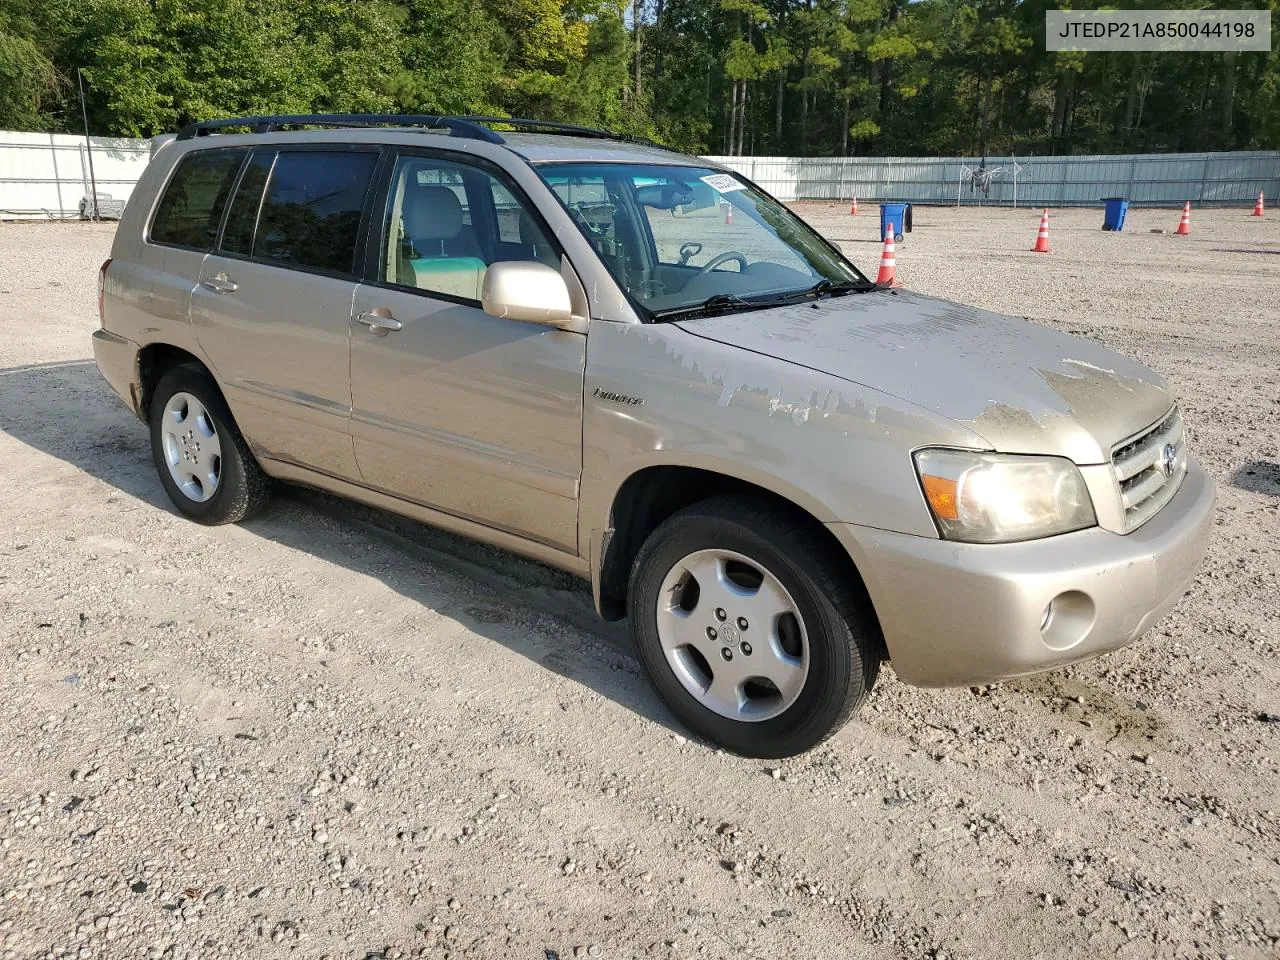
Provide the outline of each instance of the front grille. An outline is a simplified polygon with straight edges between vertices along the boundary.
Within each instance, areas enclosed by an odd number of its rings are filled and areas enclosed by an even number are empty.
[[[1136,529],[1151,518],[1172,499],[1185,475],[1187,462],[1183,423],[1176,405],[1164,419],[1112,449],[1112,464],[1124,511],[1126,532]],[[1166,448],[1172,448],[1171,457]]]

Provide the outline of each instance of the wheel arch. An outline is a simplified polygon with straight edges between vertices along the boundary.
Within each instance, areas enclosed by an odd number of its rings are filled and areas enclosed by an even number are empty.
[[[154,342],[141,347],[138,356],[138,373],[140,390],[139,405],[139,417],[145,422],[149,420],[150,403],[159,382],[165,373],[177,366],[190,363],[197,365],[209,374],[216,384],[216,379],[206,363],[199,357],[185,349],[165,342]]]
[[[853,559],[829,528],[812,512],[782,493],[748,480],[700,467],[673,465],[651,465],[637,470],[628,476],[618,488],[608,513],[608,526],[597,539],[593,535],[592,578],[597,610],[605,620],[619,620],[626,616],[628,584],[631,567],[644,541],[665,520],[676,512],[702,500],[728,495],[747,496],[769,502],[781,511],[791,514],[813,530],[816,540],[827,550],[863,596],[870,612],[875,613],[862,575]]]

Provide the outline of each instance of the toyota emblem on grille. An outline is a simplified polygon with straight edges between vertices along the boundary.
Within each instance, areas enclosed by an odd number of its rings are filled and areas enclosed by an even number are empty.
[[[1175,446],[1168,443],[1164,445],[1162,453],[1162,466],[1163,472],[1166,477],[1172,477],[1177,467],[1177,455]]]

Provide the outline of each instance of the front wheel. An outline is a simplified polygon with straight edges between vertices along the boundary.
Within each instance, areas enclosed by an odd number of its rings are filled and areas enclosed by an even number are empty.
[[[679,719],[694,731],[738,753],[758,757],[781,757],[803,752],[830,736],[863,704],[879,673],[881,643],[878,628],[865,595],[818,530],[768,503],[751,498],[720,498],[693,505],[667,519],[645,542],[632,568],[628,609],[639,654],[660,695]]]

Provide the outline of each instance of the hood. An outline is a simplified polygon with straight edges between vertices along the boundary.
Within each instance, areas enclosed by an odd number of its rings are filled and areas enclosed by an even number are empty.
[[[878,291],[783,307],[679,322],[678,326],[691,334],[794,363],[880,391],[968,426],[999,452],[1063,455],[1082,465],[1108,462],[1112,446],[1162,418],[1174,401],[1163,380],[1147,368],[1092,341],[1052,331],[1031,322],[905,291]]]

